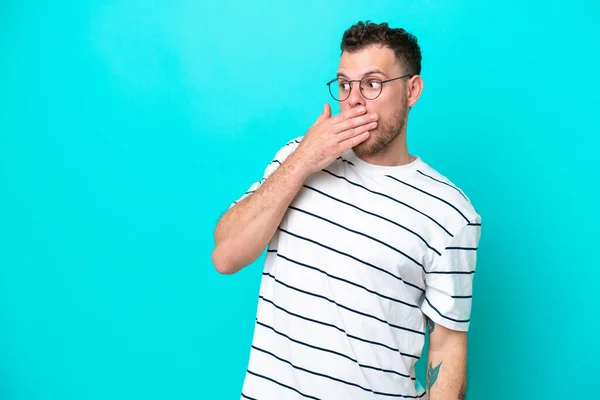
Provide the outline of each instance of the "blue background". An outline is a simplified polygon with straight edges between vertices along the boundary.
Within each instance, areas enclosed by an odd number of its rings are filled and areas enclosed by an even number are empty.
[[[324,83],[336,74],[342,32],[358,20],[386,21],[415,33],[422,48],[424,91],[408,122],[409,149],[465,190],[483,219],[470,337],[469,400],[564,399],[597,393],[599,305],[598,220],[598,178],[599,8],[594,1],[304,1],[300,2],[86,1],[65,2],[3,1],[0,13],[0,399],[238,399],[249,353],[263,258],[234,276],[220,276],[211,265],[214,226],[222,213],[258,178],[279,147],[306,131],[330,99]],[[421,380],[424,370],[423,358],[418,364]]]

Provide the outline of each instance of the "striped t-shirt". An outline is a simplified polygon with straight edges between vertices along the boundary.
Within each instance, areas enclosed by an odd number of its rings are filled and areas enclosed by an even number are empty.
[[[467,331],[469,326],[476,253],[480,237],[481,220],[465,193],[418,157],[411,163],[399,166],[379,166],[364,162],[350,149],[330,165],[309,177],[290,205],[268,247],[260,288],[255,327],[241,398],[262,400],[321,399],[364,400],[398,398],[424,398],[425,391],[415,378],[414,364],[420,357],[424,343],[427,316],[436,323],[454,330]],[[238,201],[253,194],[298,146],[303,138],[299,137],[286,144],[267,167],[262,179],[254,184]]]

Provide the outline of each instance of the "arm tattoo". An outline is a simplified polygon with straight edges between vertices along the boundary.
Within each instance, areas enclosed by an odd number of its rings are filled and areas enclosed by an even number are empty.
[[[440,367],[441,367],[442,362],[441,362],[434,368],[431,362],[430,362],[426,377],[426,383],[427,399],[430,399],[430,390],[433,385],[437,379]]]
[[[467,380],[463,381],[463,382],[459,391],[458,398],[460,400],[465,400],[466,398],[466,389],[467,391],[466,385],[466,381]]]
[[[434,330],[435,326],[435,325],[433,321],[429,317],[427,320],[427,323],[430,335]]]

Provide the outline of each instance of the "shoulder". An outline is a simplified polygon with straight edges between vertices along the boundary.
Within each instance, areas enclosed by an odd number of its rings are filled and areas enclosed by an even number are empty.
[[[300,144],[304,136],[300,136],[290,140],[278,150],[275,158],[280,161],[282,161],[286,159],[289,155],[295,151]]]
[[[290,140],[285,144],[284,148],[296,149],[300,144],[304,136],[300,136]]]
[[[424,161],[421,166],[416,170],[414,178],[417,186],[432,196],[436,197],[450,205],[462,214],[469,224],[481,223],[481,218],[471,200],[465,191],[446,176],[439,172]]]

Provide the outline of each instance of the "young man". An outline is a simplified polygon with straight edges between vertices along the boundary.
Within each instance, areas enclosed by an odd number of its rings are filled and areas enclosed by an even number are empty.
[[[416,38],[404,30],[367,22],[358,22],[344,33],[337,78],[328,83],[332,96],[340,103],[341,113],[332,117],[329,104],[304,136],[290,141],[279,150],[262,177],[221,217],[215,232],[214,265],[219,272],[231,275],[258,258],[268,244],[260,291],[255,330],[242,395],[244,399],[272,400],[295,399],[376,399],[391,398],[464,399],[466,388],[467,331],[469,326],[477,247],[480,239],[481,219],[463,191],[407,149],[406,134],[409,111],[422,93],[421,54]],[[430,333],[425,391],[416,386],[414,364],[422,354],[426,324]]]

